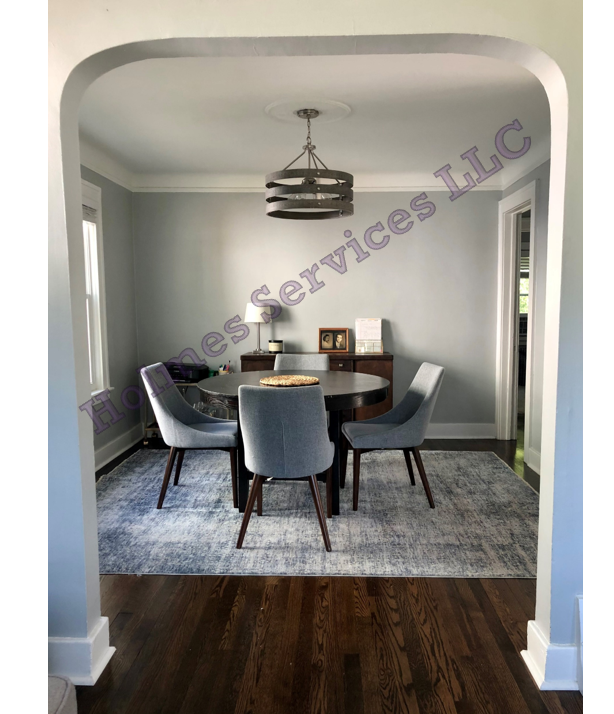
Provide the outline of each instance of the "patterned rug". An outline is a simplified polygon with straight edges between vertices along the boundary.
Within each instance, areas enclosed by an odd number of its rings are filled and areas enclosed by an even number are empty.
[[[326,554],[307,482],[270,481],[264,484],[263,517],[252,516],[242,551],[235,548],[242,516],[232,506],[228,453],[215,451],[186,452],[179,486],[170,483],[162,511],[155,508],[169,451],[141,449],[97,483],[100,573],[396,576],[508,578],[536,577],[538,495],[492,452],[422,451],[422,456],[437,508],[430,509],[416,470],[417,486],[411,487],[402,452],[371,452],[362,457],[359,511],[352,511],[351,476],[341,494],[341,515],[327,520],[333,551]],[[324,502],[326,486],[319,484]],[[348,475],[352,474],[350,453]]]

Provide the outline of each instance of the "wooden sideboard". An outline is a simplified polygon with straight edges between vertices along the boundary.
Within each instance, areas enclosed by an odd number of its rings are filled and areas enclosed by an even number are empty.
[[[368,419],[382,414],[390,410],[393,404],[393,355],[385,352],[381,354],[336,353],[328,355],[331,370],[363,373],[382,377],[390,381],[390,388],[386,400],[373,406],[356,409],[343,415],[343,421]],[[248,353],[241,355],[241,372],[267,370],[274,369],[275,354],[256,354]],[[298,352],[297,354],[311,354]]]

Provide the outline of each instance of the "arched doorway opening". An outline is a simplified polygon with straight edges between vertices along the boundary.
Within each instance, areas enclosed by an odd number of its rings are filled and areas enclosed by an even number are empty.
[[[551,578],[550,557],[552,538],[556,413],[559,345],[559,308],[561,293],[565,172],[567,149],[567,90],[559,66],[541,50],[506,38],[451,34],[431,35],[295,38],[227,38],[167,39],[121,45],[91,56],[74,69],[63,90],[60,117],[61,155],[55,176],[59,181],[51,205],[52,258],[51,271],[58,287],[51,302],[55,322],[52,326],[51,369],[57,368],[59,390],[53,427],[60,435],[50,455],[50,467],[61,475],[50,486],[50,529],[62,531],[53,545],[67,555],[51,569],[51,626],[83,642],[82,681],[94,681],[111,656],[105,619],[100,616],[93,449],[86,415],[78,413],[78,405],[88,400],[85,287],[80,267],[82,263],[80,174],[79,169],[78,108],[86,88],[100,76],[119,66],[146,59],[179,57],[319,54],[324,55],[445,53],[481,55],[519,64],[533,73],[542,83],[549,98],[551,114],[551,171],[548,243],[548,293],[546,319],[545,372],[542,453],[542,482],[535,637],[549,633],[551,602]],[[68,610],[82,618],[87,633],[66,614]],[[542,671],[546,665],[529,652],[528,661]],[[80,531],[82,542],[75,549],[73,536]],[[77,588],[71,577],[83,585]]]

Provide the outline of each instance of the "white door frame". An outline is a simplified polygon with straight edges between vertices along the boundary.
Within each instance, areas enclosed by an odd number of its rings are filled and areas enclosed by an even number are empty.
[[[531,208],[530,229],[529,284],[529,308],[527,330],[527,369],[525,393],[525,420],[524,449],[526,453],[530,445],[531,423],[533,357],[532,352],[535,301],[534,296],[534,264],[535,250],[534,246],[536,195],[537,182],[534,181],[499,202],[498,221],[498,273],[496,379],[496,438],[502,440],[516,439],[517,375],[518,304],[517,295],[519,260],[519,236],[516,226],[517,216]]]

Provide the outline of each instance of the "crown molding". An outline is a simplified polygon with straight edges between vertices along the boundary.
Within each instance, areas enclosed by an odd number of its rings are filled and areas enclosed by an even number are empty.
[[[135,178],[134,174],[104,151],[93,144],[81,135],[79,139],[80,149],[80,163],[84,166],[100,175],[129,190],[134,192]]]
[[[260,175],[182,174],[139,174],[134,176],[133,192],[193,192],[216,193],[265,193],[264,177]],[[427,174],[354,174],[354,192],[393,192],[450,191],[445,184],[434,184],[434,176]],[[487,183],[472,190],[481,191],[502,191],[501,184]],[[462,176],[458,176],[458,181],[463,184]]]
[[[136,193],[258,193],[264,195],[266,189],[251,187],[211,187],[207,186],[193,187],[169,186],[163,186],[159,187],[136,187],[129,189]],[[448,191],[447,187],[434,186],[416,185],[408,186],[376,186],[354,187],[354,193],[375,193],[379,192],[402,193],[433,192]],[[502,188],[499,186],[476,186],[471,192],[495,191],[501,194]]]
[[[537,158],[528,165],[516,171],[511,171],[505,174],[505,180],[502,185],[501,190],[505,191],[519,181],[527,176],[532,172],[550,160],[550,154],[548,150],[547,152],[542,152],[539,158]]]
[[[132,172],[104,151],[83,137],[80,137],[81,164],[132,192],[143,193],[264,193],[263,176],[259,175],[220,174],[152,173],[136,173]],[[391,174],[378,173],[374,174],[355,174],[354,192],[448,192],[448,188],[442,183],[435,184],[433,174],[423,173]],[[518,181],[549,160],[549,153],[544,152],[527,167],[526,165],[516,171],[513,163],[508,163],[502,172],[495,175],[493,179],[475,187],[471,191],[504,191]],[[465,184],[461,171],[450,171],[460,187]]]

